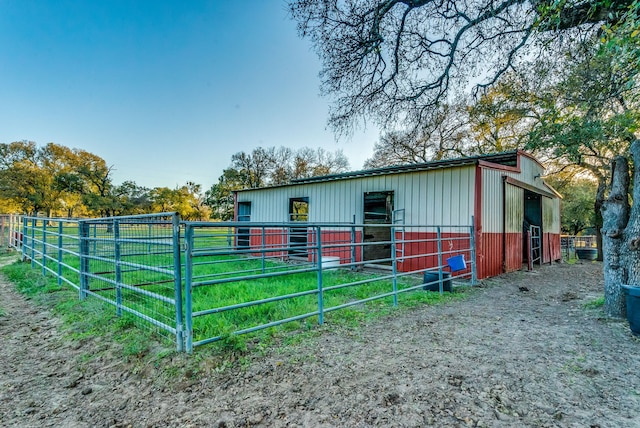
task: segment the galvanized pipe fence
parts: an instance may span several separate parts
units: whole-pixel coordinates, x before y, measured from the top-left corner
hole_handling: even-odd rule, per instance
[[[0,214],[0,248],[11,248],[20,249],[22,238],[21,239],[22,223],[22,216],[13,214]]]
[[[397,305],[401,295],[426,296],[425,290],[439,292],[450,291],[453,282],[474,285],[476,280],[474,229],[469,225],[445,226],[386,224],[325,223],[183,222],[175,212],[145,215],[92,219],[70,219],[21,217],[19,233],[23,258],[46,274],[56,275],[59,284],[65,283],[78,290],[79,299],[96,298],[114,307],[117,315],[129,314],[140,325],[171,337],[178,351],[192,352],[194,348],[235,335],[254,332],[278,326],[296,329],[309,322],[324,324],[326,315],[339,310],[361,311],[365,304],[376,301]]]

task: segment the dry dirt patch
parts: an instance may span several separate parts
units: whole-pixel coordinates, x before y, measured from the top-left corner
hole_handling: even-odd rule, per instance
[[[249,357],[247,364],[218,372],[201,360],[198,374],[167,381],[167,368],[135,366],[110,353],[112,345],[93,340],[80,344],[63,338],[57,319],[16,294],[5,280],[0,281],[0,298],[6,315],[0,319],[0,426],[34,426],[234,427],[255,426],[275,427],[296,426],[351,427],[385,426],[406,427],[441,426],[640,427],[640,341],[630,333],[626,322],[605,319],[600,310],[583,307],[602,294],[602,275],[600,263],[547,265],[532,272],[519,272],[488,280],[466,299],[440,306],[406,311],[351,329],[323,328],[320,334],[295,345],[269,350],[266,355]],[[83,362],[83,356],[93,353],[101,356]]]

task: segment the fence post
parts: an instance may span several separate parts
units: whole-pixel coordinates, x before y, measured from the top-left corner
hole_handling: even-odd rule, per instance
[[[357,253],[356,252],[356,241],[357,237],[355,224],[356,222],[356,216],[354,213],[353,217],[353,221],[352,222],[354,226],[351,227],[351,264],[352,262],[351,270],[355,271],[356,269],[357,271],[357,267],[356,264],[355,266]]]
[[[89,261],[88,257],[89,255],[89,243],[90,225],[85,221],[81,221],[79,224],[80,269],[80,282],[79,297],[81,300],[85,299],[87,295],[88,285]]]
[[[116,315],[121,317],[122,313],[122,279],[121,256],[120,228],[120,223],[116,218],[113,221],[114,245],[115,273],[116,291]]]
[[[193,349],[193,335],[192,312],[192,290],[193,264],[192,253],[194,245],[194,233],[192,225],[187,224],[185,232],[185,313],[184,317],[185,321],[184,339],[186,343],[186,353],[192,353]]]
[[[31,267],[34,268],[35,266],[35,229],[37,224],[37,220],[35,217],[31,219],[31,241],[30,245],[31,251]]]
[[[97,254],[97,226],[98,224],[97,223],[93,225],[93,250],[94,254]],[[89,233],[87,233],[87,237],[89,237]],[[87,248],[87,255],[88,253],[88,246]]]
[[[316,233],[317,263],[318,269],[317,273],[318,291],[318,322],[321,326],[324,322],[323,291],[323,272],[322,268],[321,235],[321,227],[316,225]]]
[[[173,252],[175,303],[176,307],[176,317],[175,321],[176,325],[176,348],[178,352],[184,351],[183,322],[183,310],[182,291],[181,262],[180,239],[180,217],[177,213],[172,216],[173,224]]]
[[[47,242],[47,220],[43,218],[42,237],[42,273],[44,277],[46,274],[46,270]]]
[[[63,222],[59,220],[58,226],[58,230],[57,245],[58,249],[57,254],[57,282],[59,286],[62,285],[62,269],[63,247]]]
[[[437,248],[438,256],[437,254],[438,264],[439,287],[440,294],[443,294],[444,290],[443,285],[443,281],[442,258],[442,246],[441,231],[441,227],[437,225]]]
[[[471,285],[473,286],[477,284],[477,274],[476,251],[475,226],[474,220],[474,216],[471,216],[470,239],[471,255],[470,253],[471,261]]]
[[[27,236],[27,229],[28,231],[27,222],[27,218],[23,216],[22,225],[22,235],[19,237],[21,238],[22,258],[23,262],[27,257],[26,250],[28,248],[25,244]]]
[[[265,251],[266,253],[265,244],[266,235],[265,231],[265,227],[264,224],[261,228],[261,265],[262,273],[265,273],[266,268]]]
[[[394,297],[393,295],[393,303],[394,307],[398,307],[398,299],[397,276],[397,262],[396,247],[395,226],[391,225],[391,247],[392,265],[392,269],[393,281],[392,279]]]

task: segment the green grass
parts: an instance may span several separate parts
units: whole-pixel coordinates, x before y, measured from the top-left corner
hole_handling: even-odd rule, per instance
[[[33,301],[36,305],[50,310],[62,320],[64,333],[69,340],[76,341],[97,341],[108,340],[116,344],[121,350],[122,356],[128,359],[134,357],[138,358],[147,354],[155,342],[164,341],[161,337],[153,335],[151,331],[139,328],[139,320],[130,315],[126,314],[121,317],[116,316],[112,306],[107,305],[96,299],[90,299],[78,300],[78,292],[64,285],[60,286],[52,275],[43,276],[39,269],[31,269],[30,264],[18,262],[3,267],[2,271],[7,277],[26,298]],[[174,345],[165,340],[163,345],[171,349]],[[100,356],[96,354],[87,356],[87,361]]]
[[[280,335],[288,335],[290,331],[303,332],[312,331],[319,324],[317,315],[245,336],[233,335],[236,331],[283,319],[312,313],[318,310],[318,279],[316,271],[280,276],[206,285],[193,289],[193,308],[196,312],[301,292],[311,292],[304,296],[197,317],[193,319],[193,342],[216,337],[221,339],[218,346],[231,352],[241,352],[258,342],[265,343]],[[384,275],[361,272],[354,272],[347,269],[326,270],[322,278],[324,291],[323,304],[325,309],[365,299],[392,291],[392,279],[378,279]],[[276,260],[266,260],[237,256],[195,257],[194,275],[206,279],[218,279],[259,273],[264,266],[269,272],[287,271],[301,266]],[[325,322],[354,329],[370,319],[386,315],[398,310],[393,304],[394,297],[390,296],[325,314]],[[138,284],[137,289],[174,299],[175,292],[171,275],[123,266],[122,281],[128,284]],[[171,326],[175,326],[175,306],[147,296],[133,290],[122,289],[122,298],[126,306]],[[419,290],[413,292],[399,293],[399,308],[412,308],[445,302],[460,297],[463,293],[441,294]],[[145,255],[147,244],[127,244],[123,261],[159,267],[170,267],[173,260],[170,254]],[[65,284],[59,286],[48,276],[43,280],[40,267],[36,266],[29,282],[18,286],[25,295],[56,293],[63,289],[71,289]],[[197,230],[196,248],[225,248],[229,245],[225,236],[207,235],[207,230]],[[76,319],[70,314],[73,335],[83,339],[97,333],[91,320]],[[115,265],[111,262],[91,260],[91,272],[97,272],[105,280],[115,280]],[[117,291],[108,282],[91,279],[91,290],[114,301]],[[59,308],[61,312],[72,314],[79,312],[76,290],[69,293],[70,301]],[[82,302],[83,310],[94,311],[101,310],[113,317],[114,307],[90,298],[86,301],[96,301],[94,309]],[[100,242],[90,249],[109,258],[114,250],[113,242]],[[397,285],[399,291],[421,283],[421,276],[399,278]],[[124,315],[118,325],[130,323],[151,326],[145,321]],[[77,269],[80,263],[76,256],[64,254],[63,262]],[[62,275],[78,285],[78,273],[64,267]],[[125,349],[128,355],[145,354],[138,344],[133,343]],[[335,286],[360,281],[369,281],[363,284],[331,289]],[[68,245],[77,247],[77,241],[65,238]],[[77,233],[72,227],[64,231],[74,237]],[[56,270],[56,262],[48,261],[48,267]]]
[[[604,307],[605,300],[604,295],[600,297],[592,300],[583,304],[584,309],[600,309]]]
[[[65,284],[59,286],[52,275],[43,276],[40,268],[32,269],[29,263],[18,262],[4,267],[2,271],[26,297],[37,305],[50,310],[62,320],[62,330],[68,340],[78,342],[87,351],[76,358],[79,364],[89,363],[113,354],[129,365],[132,372],[147,372],[151,367],[166,381],[189,381],[212,371],[219,372],[235,366],[243,366],[257,356],[311,340],[327,331],[336,331],[358,340],[363,325],[367,323],[427,305],[441,304],[465,297],[469,293],[461,292],[440,294],[420,290],[399,295],[399,307],[393,306],[391,297],[378,300],[325,314],[325,326],[318,326],[317,316],[244,335],[231,334],[237,329],[274,319],[312,311],[318,307],[316,296],[285,301],[196,319],[195,339],[213,335],[222,336],[221,340],[210,346],[200,347],[190,356],[175,352],[174,338],[159,335],[149,323],[126,313],[120,317],[116,316],[114,307],[94,298],[79,300],[77,291]],[[196,290],[199,298],[197,308],[206,308],[260,297],[304,289],[315,288],[317,284],[316,272],[277,278],[203,287]],[[327,292],[325,307],[391,290],[391,280],[377,280],[369,284]],[[340,269],[325,272],[324,287],[343,282],[378,278],[375,274]],[[400,280],[399,289],[418,282],[417,278]],[[255,263],[255,260],[233,260],[233,264]],[[141,308],[149,303],[141,300],[131,304]],[[144,289],[167,292],[157,286],[149,286]],[[204,265],[205,269],[221,269],[220,265]],[[160,307],[153,310],[161,311],[167,309]]]
[[[195,288],[193,294],[193,304],[194,312],[294,293],[318,290],[317,272],[305,272],[270,278],[260,278],[224,284],[215,284]],[[269,322],[318,311],[318,297],[316,293],[298,297],[194,318],[194,341],[220,336],[225,340],[233,332]],[[362,272],[353,272],[347,269],[325,271],[323,278],[324,297],[323,304],[325,309],[391,292],[393,288],[391,279],[377,280],[382,275]],[[373,313],[384,313],[393,308],[393,297],[391,296],[325,314],[325,321],[353,326],[365,320]],[[234,271],[260,269],[261,260],[239,258],[224,264],[214,264],[215,258],[210,258],[211,264],[200,265],[194,274],[203,276],[220,274],[232,266]],[[419,291],[402,293],[398,297],[400,306],[413,307],[441,302],[451,299],[453,295]],[[313,316],[305,320],[293,322],[281,328],[288,330],[304,328],[310,324],[318,324],[318,316]],[[404,277],[398,280],[398,289],[402,290],[421,283],[421,277]],[[290,267],[287,263],[273,261],[269,261],[266,268],[274,270]],[[360,281],[370,281],[364,284],[354,285],[341,288],[330,289],[335,286]]]

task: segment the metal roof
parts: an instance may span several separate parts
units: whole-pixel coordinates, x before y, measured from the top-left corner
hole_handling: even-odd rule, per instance
[[[298,179],[292,180],[290,184],[299,184],[315,182],[331,181],[361,177],[411,172],[453,167],[455,166],[474,165],[481,161],[486,161],[506,166],[516,167],[517,163],[518,151],[517,150],[492,154],[433,161],[424,163],[408,164],[348,172],[344,173]]]
[[[353,171],[343,173],[297,179],[292,180],[291,183],[264,187],[262,188],[273,188],[290,186],[302,184],[334,181],[373,176],[430,170],[477,164],[481,161],[512,167],[517,167],[518,163],[518,156],[521,152],[517,150],[466,157],[457,158],[433,161],[421,163],[398,165],[372,169]],[[261,188],[258,188],[237,190],[239,192],[257,190]]]

